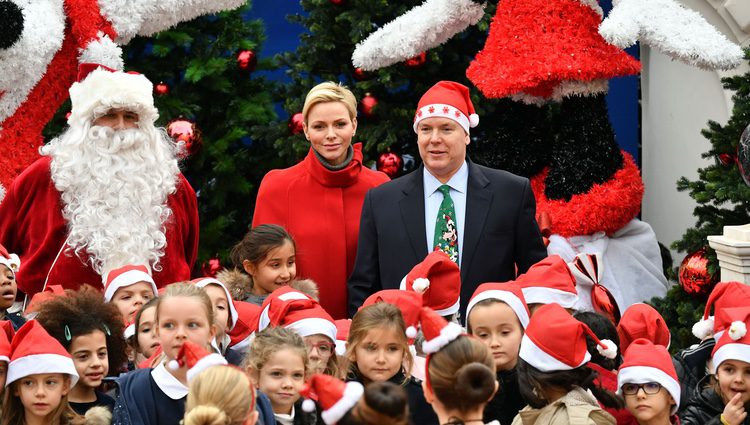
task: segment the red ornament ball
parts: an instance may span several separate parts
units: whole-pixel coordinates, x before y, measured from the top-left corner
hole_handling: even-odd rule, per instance
[[[373,96],[367,92],[360,102],[360,107],[361,111],[365,117],[370,118],[374,116],[374,110],[378,104],[378,100]]]
[[[303,127],[304,117],[302,113],[298,112],[291,116],[288,123],[288,127],[291,133],[294,135],[300,134],[304,131]]]
[[[210,277],[215,278],[217,274],[223,267],[219,258],[214,257],[203,263],[201,269],[204,277]]]
[[[257,65],[257,57],[254,51],[248,50],[241,50],[237,56],[237,60],[238,66],[242,71],[249,72],[253,72]]]
[[[339,6],[345,3],[345,0],[329,0],[331,4],[338,6]]]
[[[376,166],[378,171],[381,171],[388,175],[391,178],[395,178],[399,174],[403,167],[403,160],[401,156],[392,152],[386,152],[379,155]]]
[[[181,158],[185,158],[193,155],[200,150],[202,143],[202,136],[200,130],[194,122],[182,117],[171,121],[167,124],[166,128],[168,135],[172,138],[175,143],[183,143],[184,149],[181,154]]]
[[[422,66],[426,63],[426,52],[423,52],[418,55],[405,61],[405,65],[410,68],[418,68]]]
[[[361,81],[365,80],[369,78],[369,74],[365,71],[359,67],[355,67],[353,71],[353,75],[354,77],[357,81]]]
[[[157,96],[161,96],[168,95],[170,91],[170,89],[169,85],[163,82],[163,81],[161,82],[160,82],[154,86],[154,92]]]
[[[730,167],[734,165],[737,161],[737,157],[735,155],[727,153],[722,153],[718,155],[718,159],[721,165],[725,167]]]
[[[705,247],[685,257],[680,266],[679,271],[679,282],[684,291],[691,295],[698,296],[705,296],[709,294],[714,285],[718,280],[718,275],[709,273],[708,268],[709,261],[707,257],[707,251]]]

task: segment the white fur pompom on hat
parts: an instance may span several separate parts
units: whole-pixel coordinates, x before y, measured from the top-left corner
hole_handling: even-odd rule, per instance
[[[612,341],[607,339],[602,339],[597,345],[597,349],[598,353],[605,357],[609,359],[615,359],[617,356],[618,348],[616,344]]]
[[[415,292],[422,294],[430,287],[430,280],[426,278],[417,278],[414,282],[412,286]]]
[[[703,319],[695,323],[692,328],[692,332],[695,337],[702,340],[712,335],[713,335],[714,317],[712,316],[707,319]]]
[[[747,327],[745,323],[741,321],[733,321],[730,326],[728,332],[731,339],[736,341],[744,337],[747,333]]]

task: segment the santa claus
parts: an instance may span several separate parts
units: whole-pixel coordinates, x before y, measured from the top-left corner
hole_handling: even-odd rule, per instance
[[[18,288],[29,297],[52,284],[74,289],[83,284],[100,285],[102,275],[113,269],[129,264],[149,264],[160,287],[175,281],[188,279],[197,254],[199,228],[196,194],[178,169],[177,156],[179,146],[175,145],[162,129],[154,126],[158,115],[153,103],[152,84],[144,75],[116,71],[99,65],[83,64],[77,81],[69,90],[72,106],[66,131],[41,149],[42,156],[14,181],[0,207],[0,243],[19,255],[23,265],[17,273]]]

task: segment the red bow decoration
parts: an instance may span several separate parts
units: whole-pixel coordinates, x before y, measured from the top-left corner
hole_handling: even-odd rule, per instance
[[[595,311],[607,317],[617,326],[621,316],[620,310],[614,297],[609,290],[600,283],[600,280],[602,271],[600,254],[578,254],[572,263],[570,263],[571,269],[576,277],[584,279],[593,285],[591,292],[591,301]]]

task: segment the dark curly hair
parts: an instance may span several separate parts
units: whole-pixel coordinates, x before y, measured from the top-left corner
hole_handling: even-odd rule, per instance
[[[99,330],[105,333],[108,354],[109,374],[117,376],[127,358],[123,319],[116,306],[104,302],[103,294],[91,286],[83,285],[78,291],[66,290],[66,296],[56,297],[42,304],[36,319],[50,335],[62,344],[68,351],[72,343],[72,338]],[[66,325],[72,337],[70,341],[65,337],[65,329]]]

